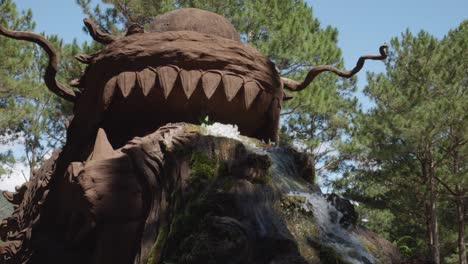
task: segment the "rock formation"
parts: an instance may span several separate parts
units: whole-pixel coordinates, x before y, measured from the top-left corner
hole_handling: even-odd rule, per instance
[[[311,180],[311,163],[306,156],[292,149],[270,146],[250,138],[232,139],[207,135],[203,127],[185,124],[169,124],[142,138],[134,138],[121,148],[114,150],[107,139],[104,130],[99,130],[92,153],[86,161],[70,163],[65,176],[53,175],[58,152],[15,193],[5,193],[6,198],[15,205],[15,211],[11,217],[4,220],[0,228],[2,240],[6,241],[0,248],[4,263],[245,263],[399,263],[399,255],[391,244],[369,231],[356,226],[352,205],[336,196],[325,197]],[[332,206],[339,202],[347,206]],[[62,179],[50,181],[56,177]]]

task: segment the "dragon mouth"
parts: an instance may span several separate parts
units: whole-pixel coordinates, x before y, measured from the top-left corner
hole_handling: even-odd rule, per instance
[[[261,84],[256,81],[228,71],[212,70],[185,70],[173,65],[155,67],[147,67],[139,71],[124,71],[109,79],[102,90],[101,102],[103,114],[100,126],[108,132],[109,140],[114,147],[120,147],[133,137],[147,135],[166,123],[177,122],[186,122],[199,124],[206,119],[218,122],[238,125],[240,132],[245,135],[255,137],[268,121],[267,113],[274,96],[268,92]]]
[[[237,125],[241,134],[247,136],[269,141],[277,140],[279,113],[283,96],[282,83],[279,74],[271,61],[251,47],[235,41],[190,31],[133,34],[116,40],[97,53],[79,57],[80,61],[89,64],[84,74],[73,86],[81,89],[82,93],[75,105],[74,118],[68,130],[69,146],[89,145],[99,128],[103,128],[106,132],[110,142],[114,148],[122,147],[126,142],[136,136],[141,137],[153,132],[158,128],[168,123],[183,122],[199,124],[208,117],[210,121]]]

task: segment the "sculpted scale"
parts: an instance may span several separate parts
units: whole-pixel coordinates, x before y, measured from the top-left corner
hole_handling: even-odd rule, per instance
[[[11,260],[21,252],[23,259],[29,260],[33,254],[25,250],[24,241],[30,241],[33,227],[39,224],[41,232],[55,232],[56,227],[38,219],[45,218],[50,222],[59,221],[54,212],[60,211],[71,215],[65,222],[73,222],[75,211],[79,211],[86,215],[74,235],[87,241],[93,228],[113,210],[110,204],[103,205],[99,197],[114,194],[113,187],[103,187],[94,181],[93,170],[98,170],[108,182],[127,181],[112,174],[127,162],[122,153],[127,153],[135,163],[140,162],[125,151],[133,138],[147,136],[155,142],[168,142],[163,136],[155,138],[148,136],[162,126],[162,135],[167,134],[164,126],[170,123],[183,122],[197,124],[207,115],[211,121],[238,125],[241,134],[269,142],[278,142],[280,112],[283,102],[291,97],[286,95],[285,90],[295,92],[305,89],[319,73],[330,71],[348,79],[363,67],[365,59],[381,60],[386,58],[386,46],[380,46],[380,55],[366,55],[361,57],[352,71],[342,71],[330,66],[317,66],[310,70],[304,81],[299,82],[282,77],[272,61],[247,44],[242,43],[240,35],[228,20],[216,14],[198,9],[180,9],[156,17],[147,32],[139,25],[131,25],[124,36],[114,36],[103,32],[88,18],[84,22],[94,40],[105,45],[103,49],[93,54],[84,54],[76,57],[79,61],[88,65],[82,77],[69,83],[73,90],[56,80],[58,61],[57,55],[52,46],[43,36],[34,33],[11,31],[0,25],[0,34],[11,38],[33,42],[41,46],[49,56],[49,62],[44,77],[45,84],[53,93],[74,104],[73,117],[67,131],[67,141],[61,152],[56,154],[33,177],[33,181],[18,189],[17,193],[4,193],[5,197],[15,205],[15,216],[4,221],[0,227],[0,238],[11,242],[0,248],[0,255],[8,255]],[[153,201],[159,187],[151,177],[125,183],[135,187],[138,196],[124,195],[117,199],[137,206],[130,207],[143,211],[146,218],[143,222],[131,227],[125,237],[131,242],[147,236],[154,238],[157,234],[152,230],[149,212],[157,211],[155,205],[164,206]],[[126,263],[127,259],[133,259],[137,251],[145,260],[151,245],[143,241],[140,249],[133,248],[122,257],[119,263]],[[96,162],[108,157],[115,160],[102,165],[108,169],[96,169]],[[86,202],[67,204],[61,200],[72,201],[79,200],[84,195]],[[104,245],[96,259],[105,255],[107,249]],[[80,246],[81,251],[92,250],[84,246]],[[107,236],[115,230],[107,230]],[[36,256],[39,260],[47,256]],[[118,263],[102,261],[97,263]]]

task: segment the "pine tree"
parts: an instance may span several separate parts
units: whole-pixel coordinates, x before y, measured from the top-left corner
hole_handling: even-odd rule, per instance
[[[468,118],[468,105],[467,107],[468,98],[468,20],[465,20],[456,30],[451,30],[448,34],[441,42],[439,54],[439,67],[445,68],[439,72],[440,84],[444,86],[442,100],[439,111],[443,114],[441,122],[443,122],[445,130],[443,134],[444,138],[443,145],[439,147],[443,161],[438,180],[449,198],[450,202],[455,204],[458,233],[458,242],[459,264],[467,264],[467,257],[465,240],[466,202],[468,198]]]
[[[2,63],[0,73],[0,142],[3,144],[15,139],[15,134],[20,130],[15,128],[15,124],[19,121],[23,113],[16,110],[17,101],[25,97],[26,92],[24,87],[31,86],[31,82],[26,81],[31,79],[31,73],[32,69],[30,66],[33,59],[32,50],[32,46],[25,43],[19,44],[12,40],[0,37],[0,57],[2,57]],[[0,2],[0,23],[5,24],[9,27],[16,30],[31,30],[34,26],[31,9],[18,15],[15,4],[10,0],[4,0]],[[7,173],[11,171],[11,167],[15,162],[14,156],[12,151],[7,151],[4,153],[0,153],[0,165],[1,163],[0,175]],[[18,67],[25,69],[24,71],[18,70]]]
[[[348,194],[370,205],[382,202],[386,208],[390,208],[401,224],[395,224],[398,235],[406,235],[400,231],[410,232],[407,228],[415,217],[419,218],[415,224],[426,227],[426,239],[432,262],[439,264],[442,258],[440,241],[447,235],[441,232],[440,212],[447,212],[457,204],[459,219],[459,240],[463,241],[464,211],[463,202],[466,197],[466,189],[467,175],[466,171],[467,114],[468,91],[467,86],[468,73],[466,21],[456,30],[452,31],[441,41],[423,31],[415,36],[407,30],[400,38],[392,38],[392,56],[386,62],[387,74],[369,74],[365,93],[375,102],[376,107],[361,115],[357,123],[352,145],[343,150],[356,156],[355,163],[356,169],[335,186],[348,190]],[[459,242],[460,261],[466,258],[463,245]],[[457,202],[449,203],[445,202],[445,196]],[[417,212],[425,208],[424,214]],[[443,224],[450,225],[446,220]]]
[[[39,47],[29,43],[0,37],[0,55],[3,59],[0,68],[0,138],[3,145],[18,143],[24,147],[24,157],[20,157],[29,168],[29,175],[31,175],[53,148],[59,147],[64,141],[65,133],[65,124],[71,114],[71,105],[51,93],[45,86],[43,80],[43,75],[48,58]],[[9,0],[2,0],[0,4],[0,23],[7,28],[19,31],[33,31],[34,27],[31,9],[19,14],[13,1]],[[61,58],[60,68],[65,70],[68,76],[60,76],[68,79],[77,78],[83,68],[79,63],[74,61],[73,56],[80,52],[81,48],[75,42],[71,44],[65,44],[56,36],[48,36],[49,41],[53,43],[58,51]],[[0,154],[2,169],[0,175],[11,173],[10,165],[20,161],[14,159],[14,153],[10,150]]]

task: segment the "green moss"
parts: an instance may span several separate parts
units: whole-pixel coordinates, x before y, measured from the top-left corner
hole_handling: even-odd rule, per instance
[[[298,244],[299,251],[304,258],[310,263],[320,263],[319,252],[308,244],[307,238],[311,236],[318,236],[318,228],[311,220],[306,218],[302,216],[292,216],[287,219],[287,226],[291,233],[294,237]]]
[[[201,152],[194,152],[191,157],[190,166],[191,170],[189,180],[189,184],[197,187],[201,187],[199,185],[208,182],[206,181],[211,181],[215,178],[218,167],[218,163],[215,159],[210,159],[207,155]]]
[[[283,219],[284,219],[289,230],[297,242],[298,248],[301,255],[306,259],[308,263],[314,264],[325,263],[320,261],[319,252],[308,243],[308,238],[313,237],[319,237],[319,230],[313,219],[311,212],[304,210],[303,205],[306,202],[304,197],[296,196],[285,196],[275,204],[276,210],[281,214]]]
[[[374,241],[369,240],[366,236],[359,235],[358,237],[365,249],[374,256],[376,260],[376,264],[384,264],[389,262],[385,253],[387,252],[387,251]]]
[[[374,244],[370,241],[365,238],[361,237],[359,237],[359,239],[364,246],[367,251],[371,253],[371,254],[375,256],[378,255],[379,251],[380,250],[376,247],[378,246]]]
[[[182,201],[182,197],[180,193],[175,192],[171,193],[172,206],[174,214],[171,223],[162,227],[154,244],[150,252],[147,263],[150,264],[156,264],[164,253],[163,250],[167,247],[177,248],[186,239],[187,235],[197,230],[201,220],[210,210],[210,202],[207,198],[208,191],[217,178],[221,167],[217,160],[209,158],[206,154],[199,152],[193,152],[190,158],[190,173],[188,181],[189,188],[186,198]],[[179,263],[180,258],[168,256],[164,263]]]
[[[193,152],[190,158],[190,173],[187,184],[188,188],[183,201],[177,200],[182,198],[180,194],[174,194],[175,203],[173,203],[174,213],[169,229],[167,243],[173,255],[164,257],[171,263],[190,263],[190,259],[201,253],[202,250],[199,245],[200,240],[204,238],[203,225],[203,219],[210,215],[216,202],[211,195],[214,188],[228,188],[229,182],[229,177],[220,177],[226,174],[227,170],[226,165],[215,159],[211,158],[203,152]]]
[[[281,199],[279,204],[282,209],[283,213],[287,215],[291,215],[295,213],[299,213],[307,217],[311,217],[313,214],[311,210],[307,210],[304,206],[306,202],[306,198],[301,196],[287,195],[289,196],[285,196]],[[311,219],[308,221],[312,221]]]
[[[212,264],[217,264],[217,260],[215,256],[216,243],[213,241],[216,241],[216,237],[215,237],[202,227],[196,232],[192,233],[185,238],[181,241],[179,253],[177,257],[177,263],[200,263],[200,260],[203,260],[203,263]]]
[[[310,263],[349,264],[345,261],[335,252],[333,248],[320,244],[319,240],[320,238],[320,231],[314,220],[312,211],[304,209],[304,205],[306,202],[306,197],[290,195],[284,197],[278,202],[277,207],[282,213],[288,228],[298,243],[298,247],[301,255]]]
[[[228,164],[227,166],[226,162],[219,162],[218,165],[217,170],[217,174],[219,177],[223,177],[223,178],[229,175]]]
[[[271,165],[271,162],[269,158],[265,156],[253,155],[251,155],[251,159],[252,159],[251,163],[248,165],[252,168],[257,171],[256,176],[251,181],[252,183],[257,184],[267,184],[270,182],[271,178],[271,173],[270,169]]]
[[[193,251],[186,248],[190,245],[189,241],[192,241],[194,236],[198,234],[200,231],[202,220],[209,211],[209,207],[204,196],[202,196],[192,200],[188,199],[188,204],[186,204],[185,208],[180,208],[175,216],[173,216],[168,235],[168,244],[174,254],[166,257],[170,263],[191,263],[187,261],[190,255],[188,251]]]
[[[157,264],[161,257],[163,247],[168,236],[168,230],[167,226],[162,226],[160,231],[159,232],[155,243],[151,249],[149,255],[148,259],[147,264]]]
[[[337,264],[350,264],[350,263],[344,260],[336,253],[334,249],[327,247],[321,246],[319,249],[319,254],[320,260],[322,263]]]
[[[162,256],[167,263],[217,263],[224,257],[223,252],[232,250],[233,242],[240,240],[233,234],[226,234],[213,227],[212,216],[227,214],[230,209],[228,205],[232,202],[229,193],[239,178],[233,177],[232,165],[223,162],[224,158],[234,157],[236,147],[239,143],[232,140],[224,140],[217,142],[216,158],[211,157],[203,151],[197,151],[183,155],[190,160],[190,174],[186,182],[187,186],[183,194],[175,192],[171,194],[171,215]],[[257,183],[264,183],[268,181],[264,175],[268,173],[269,159],[252,160],[253,165],[245,168],[253,168],[253,171],[258,178],[251,178]]]
[[[222,190],[225,192],[229,192],[235,185],[236,181],[234,179],[230,178],[226,178],[222,183]]]

